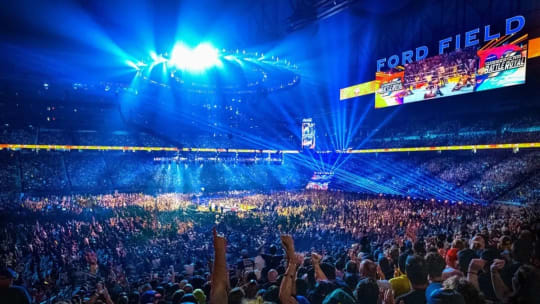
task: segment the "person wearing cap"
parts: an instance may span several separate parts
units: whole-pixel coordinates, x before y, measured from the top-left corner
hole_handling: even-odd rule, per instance
[[[20,286],[13,285],[13,281],[16,277],[16,273],[10,268],[5,267],[0,270],[0,300],[2,303],[17,304],[29,304],[33,302],[27,291],[24,287]]]
[[[422,304],[426,303],[426,289],[428,285],[428,273],[426,265],[424,258],[418,255],[412,255],[407,258],[405,267],[407,275],[411,283],[412,289],[411,291],[407,293],[396,298],[396,303],[400,303],[401,300],[405,304]]]
[[[144,292],[141,297],[141,303],[145,304],[149,303],[153,303],[156,296],[157,292],[153,290],[148,290]]]
[[[196,303],[200,304],[195,296],[191,293],[187,293],[182,297],[181,302],[182,303]]]
[[[399,274],[393,278],[389,280],[391,286],[395,296],[398,297],[410,291],[412,287],[408,277],[406,273],[406,260],[408,256],[408,253],[404,253],[399,256],[398,260]]]
[[[354,298],[344,291],[342,289],[338,288],[328,295],[327,295],[323,301],[323,304],[355,304],[355,302]]]
[[[172,298],[172,302],[173,304],[177,304],[181,303],[181,301],[185,293],[182,289],[179,289],[173,293]]]
[[[443,281],[453,276],[463,276],[463,274],[457,267],[458,253],[459,249],[457,248],[452,248],[447,251],[445,260],[446,264],[446,268],[443,271],[442,277]]]
[[[467,248],[464,249],[459,251],[458,250],[457,257],[458,261],[457,266],[459,266],[459,270],[464,274],[468,274],[468,269],[469,265],[473,259],[477,259],[479,257],[474,250]]]
[[[183,289],[186,294],[194,292],[193,291],[193,286],[189,283],[188,283],[184,285]]]
[[[380,290],[376,280],[368,277],[360,280],[355,288],[354,293],[355,298],[360,302],[366,304],[374,304],[378,303]]]

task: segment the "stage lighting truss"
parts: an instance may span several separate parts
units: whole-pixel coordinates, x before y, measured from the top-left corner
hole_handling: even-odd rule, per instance
[[[275,56],[267,56],[263,53],[236,49],[232,50],[223,49],[219,51],[208,44],[202,44],[192,49],[182,44],[177,44],[170,53],[159,54],[152,52],[150,56],[137,62],[131,61],[127,63],[137,71],[137,75],[149,82],[166,88],[177,88],[194,93],[211,94],[218,92],[235,94],[268,93],[292,87],[299,83],[300,79],[298,72],[298,66],[289,60]]]

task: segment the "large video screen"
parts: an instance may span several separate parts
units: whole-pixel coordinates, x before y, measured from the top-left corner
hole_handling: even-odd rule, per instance
[[[306,119],[303,119],[302,124],[302,148],[305,149],[315,149],[315,144],[316,146],[315,139],[316,141],[315,134],[315,124],[310,117]]]
[[[376,79],[379,83],[379,88],[375,94],[375,107],[380,108],[445,97],[517,85],[525,83],[527,52],[527,34],[517,38],[510,34],[491,41],[480,47],[471,47],[440,55],[430,57],[420,61],[407,64],[403,67],[395,68],[389,71],[376,73]]]
[[[334,174],[333,172],[314,172],[314,173],[310,180],[306,186],[306,189],[317,190],[322,190],[326,191],[329,189],[329,185],[331,181]]]

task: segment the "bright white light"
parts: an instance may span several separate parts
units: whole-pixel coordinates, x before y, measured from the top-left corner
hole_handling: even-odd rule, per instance
[[[203,70],[213,66],[218,65],[219,61],[218,54],[218,50],[213,47],[210,44],[204,43],[199,45],[193,50],[193,54],[191,66],[191,69],[196,70]]]
[[[221,65],[221,61],[219,59],[219,51],[206,42],[199,45],[194,49],[191,49],[181,43],[179,43],[173,48],[169,62],[176,67],[184,70],[201,71],[217,65]]]
[[[155,51],[151,51],[150,54],[152,61],[149,69],[151,70],[157,65],[167,61],[161,54],[159,56]],[[165,69],[165,64],[164,67]]]
[[[234,61],[240,65],[243,65],[243,62],[234,56],[232,55],[227,55],[223,57],[225,59],[229,61]],[[245,59],[249,61],[249,58]]]
[[[130,66],[137,70],[139,70],[139,66],[136,66],[138,65],[134,62],[128,59],[124,61],[126,62],[125,63]]]
[[[180,69],[186,69],[191,57],[191,51],[188,47],[181,43],[177,43],[173,49],[171,53],[170,63]]]

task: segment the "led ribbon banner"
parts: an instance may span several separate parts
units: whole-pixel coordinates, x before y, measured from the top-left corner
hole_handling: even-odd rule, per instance
[[[61,151],[82,150],[115,151],[144,151],[151,152],[162,151],[208,153],[244,153],[267,154],[298,154],[302,152],[298,150],[282,150],[260,149],[242,149],[210,148],[187,148],[165,147],[147,147],[125,146],[88,146],[66,145],[37,145],[15,144],[0,144],[0,150],[6,149],[11,150],[19,150],[23,149],[32,150],[52,150]],[[437,146],[427,147],[380,148],[372,149],[353,149],[330,151],[316,151],[314,152],[324,154],[333,152],[347,154],[374,153],[397,152],[445,151],[472,150],[497,149],[540,148],[540,142],[535,142],[531,143],[516,143],[498,144],[476,145]]]

